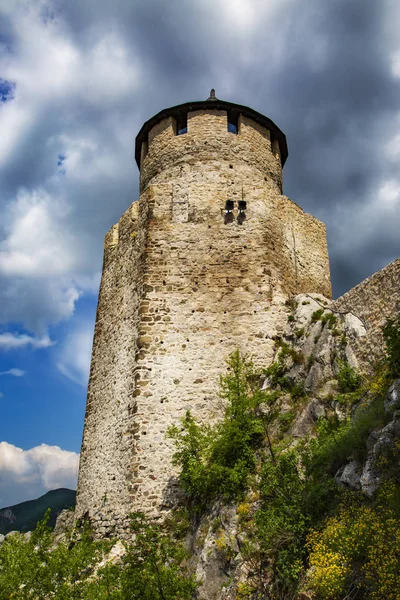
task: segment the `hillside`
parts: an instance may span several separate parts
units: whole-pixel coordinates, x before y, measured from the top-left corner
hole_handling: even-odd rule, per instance
[[[39,498],[0,509],[0,534],[5,534],[11,531],[17,531],[26,532],[34,529],[38,521],[42,519],[47,509],[51,509],[50,519],[48,523],[50,527],[54,527],[57,516],[63,510],[75,506],[76,491],[64,488],[60,488],[48,492]]]

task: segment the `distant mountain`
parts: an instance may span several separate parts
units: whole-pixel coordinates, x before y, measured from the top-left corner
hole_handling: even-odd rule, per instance
[[[19,531],[23,532],[32,531],[35,527],[38,521],[42,519],[47,509],[51,508],[49,526],[53,528],[55,524],[57,516],[63,509],[75,507],[76,497],[76,491],[64,488],[60,488],[48,492],[44,495],[34,500],[24,502],[11,506],[0,509],[0,534],[5,534],[11,531]]]

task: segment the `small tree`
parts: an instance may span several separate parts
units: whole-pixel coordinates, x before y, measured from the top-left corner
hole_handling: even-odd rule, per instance
[[[389,369],[389,375],[393,378],[400,377],[400,313],[396,318],[387,320],[385,325],[383,328],[383,334],[385,342],[387,355],[386,361]]]

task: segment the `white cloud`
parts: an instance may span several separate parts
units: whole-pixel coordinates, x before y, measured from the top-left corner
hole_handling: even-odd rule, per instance
[[[0,399],[4,397],[4,395],[1,391],[0,394]]]
[[[6,371],[0,372],[0,376],[3,375],[9,375],[17,377],[21,377],[25,375],[25,371],[22,370],[17,368],[12,368]]]
[[[19,193],[17,198],[9,207],[5,225],[6,236],[0,245],[0,273],[4,275],[45,278],[63,275],[72,271],[77,268],[75,251],[78,242],[71,233],[62,226],[68,210],[64,202],[57,198],[51,196],[44,190],[34,190],[30,193],[25,190]]]
[[[7,506],[37,497],[52,489],[63,487],[75,489],[76,485],[79,462],[79,454],[63,450],[57,446],[51,446],[44,444],[30,449],[26,451],[4,441],[0,445],[0,506]]]
[[[60,352],[57,366],[61,373],[79,385],[86,387],[88,382],[88,378],[90,366],[91,354],[93,335],[93,322],[82,323],[82,322],[77,324],[74,330],[68,335],[60,348]]]
[[[85,41],[79,40],[68,26],[64,13],[51,14],[52,9],[46,3],[21,0],[5,6],[14,25],[12,51],[0,53],[0,71],[5,80],[15,83],[14,99],[0,106],[0,128],[2,135],[0,162],[4,176],[0,183],[1,200],[7,203],[0,229],[0,322],[21,322],[27,329],[44,335],[48,327],[73,316],[76,301],[83,293],[96,293],[102,256],[102,242],[104,234],[130,203],[127,181],[132,182],[132,140],[135,129],[131,100],[140,80],[140,65],[130,40],[124,39],[117,22],[85,25]],[[59,155],[65,156],[61,170],[57,164]],[[115,218],[110,217],[110,209],[115,211]]]
[[[11,333],[7,332],[0,334],[0,349],[5,350],[10,350],[19,349],[25,347],[29,347],[36,349],[49,347],[55,343],[47,336],[36,338],[25,334]]]

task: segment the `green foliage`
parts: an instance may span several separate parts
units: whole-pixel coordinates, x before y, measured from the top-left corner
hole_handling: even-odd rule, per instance
[[[361,376],[352,368],[348,362],[344,361],[339,361],[339,370],[337,374],[338,386],[339,392],[344,393],[353,392],[357,390],[360,386],[362,382]]]
[[[22,535],[18,534],[6,539],[0,547],[0,582],[1,598],[12,598],[17,600],[51,598],[56,600],[83,599],[93,599],[97,596],[91,595],[90,589],[92,585],[89,578],[95,564],[99,562],[107,548],[107,544],[100,542],[93,542],[88,529],[84,530],[79,541],[72,543],[71,537],[52,549],[53,539],[51,530],[47,525],[50,513],[48,510],[43,520],[39,523],[27,542]]]
[[[297,338],[301,338],[304,334],[305,330],[304,328],[297,329],[295,333]]]
[[[290,314],[289,316],[288,314],[288,322],[293,322],[295,320],[294,315]]]
[[[311,317],[311,321],[312,323],[316,322],[320,320],[323,314],[325,309],[323,308],[317,309],[319,310],[314,311]]]
[[[303,381],[294,385],[290,388],[290,392],[291,396],[294,400],[297,400],[305,397],[307,395],[306,394]]]
[[[167,433],[175,441],[176,449],[173,461],[181,467],[180,478],[182,487],[188,495],[193,506],[202,509],[216,497],[233,498],[240,498],[248,487],[250,476],[255,472],[257,452],[263,444],[268,423],[275,416],[277,397],[276,393],[268,393],[261,391],[259,377],[255,376],[254,369],[251,363],[242,359],[237,350],[228,360],[228,374],[221,378],[221,396],[226,402],[224,419],[212,427],[197,424],[188,411],[181,423],[181,427],[172,426]]]
[[[386,362],[388,367],[389,375],[392,378],[400,377],[400,314],[394,319],[388,319],[383,328],[383,334],[385,342],[387,355]]]
[[[120,600],[188,600],[192,598],[196,588],[194,578],[189,574],[186,562],[188,555],[182,544],[178,543],[165,527],[152,523],[142,513],[134,513],[131,517],[131,526],[135,539],[133,543],[127,546],[127,552],[123,559],[123,566],[107,565],[100,574],[101,578],[107,576],[116,583],[110,598]]]
[[[400,517],[398,503],[398,492],[392,482],[385,485],[380,491],[376,504],[370,506],[356,494],[348,494],[345,501],[336,515],[328,518],[320,530],[313,530],[308,539],[311,566],[309,582],[322,600],[331,600],[345,598],[369,598],[373,600],[397,600],[400,596]]]
[[[290,380],[286,375],[289,367],[287,363],[287,359],[291,359],[296,364],[303,362],[303,356],[287,343],[281,340],[276,344],[280,349],[277,360],[273,363],[264,371],[265,375],[269,378],[270,384],[273,389],[278,388],[282,390],[289,390],[294,386]]]
[[[319,522],[328,509],[336,500],[336,483],[326,475],[316,477],[313,471],[303,467],[309,458],[307,445],[277,454],[275,461],[270,460],[263,465],[260,488],[261,494],[261,506],[256,515],[255,538],[257,542],[253,547],[250,543],[246,549],[249,554],[259,552],[258,560],[264,569],[263,579],[271,581],[271,598],[292,598],[298,586],[299,579],[305,571],[307,554],[306,541],[308,532],[312,524]]]
[[[375,429],[381,426],[385,421],[384,402],[382,397],[377,397],[368,406],[360,406],[352,418],[340,422],[337,417],[321,420],[319,424],[317,438],[310,441],[313,459],[313,470],[321,472],[329,472],[333,475],[341,465],[345,464],[350,456],[360,460],[365,457],[366,449],[366,442],[370,433]]]
[[[337,316],[330,312],[321,316],[321,319],[320,319],[323,324],[328,324],[328,329],[333,329],[333,328],[337,322]]]
[[[51,529],[47,527],[49,512],[44,520],[40,522],[28,542],[20,534],[7,538],[0,548],[0,600],[11,598],[18,600],[38,600],[50,598],[57,600],[188,600],[192,598],[196,587],[193,577],[189,576],[186,564],[187,554],[182,545],[161,526],[150,523],[143,515],[135,514],[132,518],[132,531],[135,541],[126,545],[126,552],[121,564],[107,563],[99,568],[99,564],[111,547],[113,542],[93,541],[89,528],[85,527],[78,537],[76,532],[70,531],[66,539],[54,546]]]

